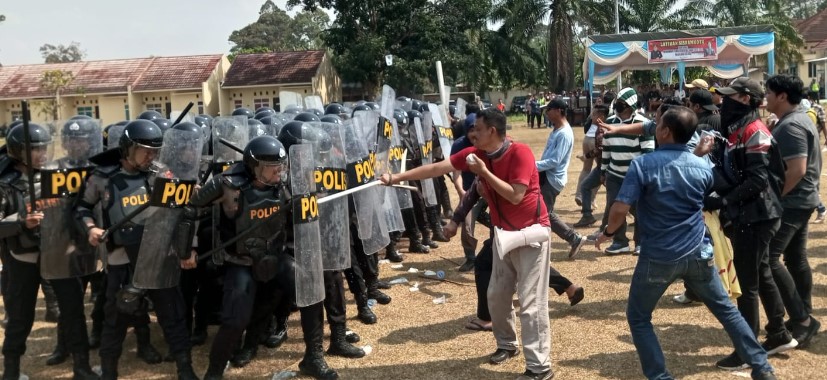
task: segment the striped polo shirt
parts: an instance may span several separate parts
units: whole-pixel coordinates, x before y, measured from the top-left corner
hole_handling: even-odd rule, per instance
[[[612,133],[606,133],[603,137],[603,147],[601,169],[604,174],[610,174],[622,179],[624,178],[633,159],[643,154],[652,152],[655,148],[655,140],[654,136],[633,135]],[[617,115],[610,116],[605,123],[609,124],[627,124],[642,123],[648,121],[647,118],[635,112],[630,119],[621,121]]]

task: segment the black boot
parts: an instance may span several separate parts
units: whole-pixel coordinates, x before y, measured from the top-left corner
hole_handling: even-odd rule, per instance
[[[242,347],[236,351],[230,361],[233,367],[240,368],[247,366],[257,355],[258,343],[254,337],[247,337]]]
[[[347,330],[344,324],[330,324],[331,331],[330,334],[330,345],[327,354],[336,356],[340,356],[348,358],[360,358],[365,356],[364,350],[349,343],[346,338],[346,332]]]
[[[58,323],[59,315],[60,314],[56,295],[52,286],[46,281],[44,279],[41,283],[41,288],[44,294],[46,305],[46,312],[44,318],[46,322]]]
[[[444,234],[443,228],[441,222],[438,207],[429,207],[427,211],[428,218],[432,233],[432,240],[440,242],[448,242],[450,241]]]
[[[431,230],[426,228],[421,230],[422,240],[422,244],[433,249],[435,249],[439,247],[439,246],[436,242],[431,239]]]
[[[396,248],[396,244],[392,241],[386,248],[385,258],[391,262],[399,263],[403,261],[404,259],[402,255]]]
[[[73,353],[73,380],[98,380],[101,378],[94,372],[93,372],[89,363],[89,355],[87,351],[82,353]]]
[[[409,247],[408,251],[411,253],[429,253],[431,248],[427,245],[424,245],[422,240],[420,234],[416,233],[414,236],[409,239]]]
[[[366,293],[360,294],[356,293],[354,296],[357,306],[357,317],[362,323],[367,324],[374,324],[378,321],[376,316],[368,305],[368,297]]]
[[[66,350],[64,338],[64,332],[60,324],[58,324],[57,331],[57,336],[56,345],[54,350],[52,354],[47,358],[46,363],[47,366],[51,366],[58,365],[64,363],[68,359],[69,355],[68,351]]]
[[[323,355],[322,342],[312,344],[312,347],[308,347],[302,360],[299,364],[300,374],[312,377],[316,379],[329,380],[334,380],[339,378],[337,372],[328,366]]]
[[[429,253],[430,248],[422,244],[421,237],[419,233],[413,207],[401,210],[405,227],[403,235],[409,239],[409,253]]]
[[[93,320],[91,332],[88,338],[89,348],[92,349],[96,349],[100,347],[101,341],[101,337],[103,326],[101,322]]]
[[[18,380],[20,376],[20,361],[19,357],[12,357],[8,356],[4,358],[4,370],[2,380]]]
[[[378,289],[377,280],[374,280],[367,284],[368,288],[368,292],[367,294],[369,299],[375,299],[377,303],[384,305],[391,303],[392,298],[388,295],[382,292]]]
[[[180,352],[182,353],[175,354],[174,357],[176,364],[177,372],[179,380],[199,380],[192,367],[192,361],[190,352]]]
[[[221,364],[210,362],[207,371],[204,375],[203,380],[222,380],[223,378],[224,371],[226,367],[226,363]]]
[[[162,362],[164,358],[152,345],[150,339],[150,330],[148,326],[142,326],[140,327],[135,327],[134,329],[137,340],[137,356],[148,364],[157,364]]]
[[[270,330],[272,331],[263,343],[264,346],[275,349],[279,347],[286,341],[288,337],[287,332],[287,318],[280,316],[275,318],[274,319],[274,328]]]
[[[117,380],[118,376],[118,357],[101,357],[101,369],[102,373],[101,376],[101,380]]]
[[[346,328],[345,338],[347,342],[352,344],[354,343],[358,343],[361,339],[361,338],[358,334],[351,330],[347,329]]]

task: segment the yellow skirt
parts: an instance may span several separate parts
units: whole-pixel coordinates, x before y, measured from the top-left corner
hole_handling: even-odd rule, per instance
[[[712,212],[706,211],[703,213],[705,223],[711,235],[714,246],[714,258],[716,266],[718,269],[719,276],[728,295],[732,300],[736,299],[742,294],[733,261],[733,252],[731,244],[729,240],[724,234],[718,215],[717,211]]]

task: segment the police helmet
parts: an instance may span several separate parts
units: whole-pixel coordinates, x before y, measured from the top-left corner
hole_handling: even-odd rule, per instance
[[[330,115],[325,115],[319,119],[321,122],[337,124],[342,124],[341,118],[337,115],[329,114]]]
[[[329,151],[332,145],[330,137],[326,132],[321,129],[310,124],[297,121],[291,121],[282,128],[279,133],[278,138],[284,145],[285,149],[289,150],[292,145],[299,144],[311,144],[322,153]]]
[[[422,102],[419,107],[418,110],[423,113],[425,112],[429,112],[429,107],[427,102]]]
[[[308,112],[304,112],[297,114],[294,118],[294,120],[298,121],[307,122],[319,122],[320,120],[319,116],[315,115],[314,113]]]
[[[163,144],[163,133],[159,127],[154,123],[150,121],[142,119],[138,119],[128,123],[119,141],[119,147],[123,158],[128,158],[130,148],[137,146],[154,149],[161,148]]]
[[[63,138],[83,138],[85,139],[90,137],[98,131],[97,124],[92,118],[86,119],[82,118],[77,120],[73,118],[66,122],[61,129],[61,134]]]
[[[338,115],[347,113],[345,107],[340,104],[336,103],[332,103],[326,106],[324,113],[326,115]]]
[[[170,129],[190,132],[195,133],[202,136],[202,131],[200,126],[195,123],[187,121],[184,121],[177,124]]]
[[[237,108],[232,112],[232,116],[244,116],[248,118],[253,118],[254,116],[253,112],[246,108],[242,107],[238,108]]]
[[[260,107],[255,110],[255,114],[257,115],[261,113],[266,113],[273,114],[277,112],[273,109],[273,108],[265,106],[266,107]]]
[[[351,116],[352,118],[353,116],[358,111],[369,111],[373,109],[365,104],[359,104],[361,105],[356,105],[353,109]]]
[[[248,142],[243,151],[243,163],[248,174],[258,179],[260,172],[258,168],[262,165],[286,164],[287,160],[287,151],[279,140],[272,136],[265,135],[254,138]],[[273,185],[276,183],[265,183]]]
[[[207,114],[199,114],[198,117],[201,117],[207,120],[210,126],[212,126],[211,125],[213,121],[213,117]]]
[[[380,105],[374,102],[366,102],[365,105],[369,107],[373,110],[378,111],[381,109]]]
[[[449,112],[451,117],[453,117],[455,116],[457,112],[457,108],[456,105],[451,104],[450,106],[449,104]]]
[[[414,118],[420,118],[420,121],[423,117],[423,116],[421,112],[417,110],[413,109],[407,112],[408,120],[409,123],[413,123]]]
[[[313,114],[320,118],[320,117],[324,115],[324,114],[321,110],[314,108],[310,108],[305,111]]]
[[[209,127],[211,124],[211,120],[201,115],[200,115],[193,117],[193,122],[197,125],[201,127]]]
[[[138,119],[148,120],[152,120],[160,118],[164,118],[163,115],[156,111],[152,110],[148,110],[141,113],[138,117]]]
[[[294,105],[290,105],[286,107],[286,109],[282,112],[285,114],[297,114],[302,112],[303,110],[304,109],[300,106]]]
[[[421,108],[423,103],[421,100],[413,99],[411,101],[411,110],[421,111],[420,110]]]
[[[395,99],[399,102],[406,103],[411,101],[411,98],[404,96],[400,96]]]
[[[76,115],[72,117],[68,120],[92,120],[93,118],[89,116],[85,115]]]
[[[22,123],[13,126],[6,137],[6,145],[8,149],[8,155],[12,158],[18,161],[25,162],[25,139],[24,135],[25,127]],[[45,147],[52,143],[52,138],[49,130],[37,124],[29,123],[28,128],[30,139],[30,144],[32,148]]]
[[[154,123],[159,127],[162,132],[164,132],[172,127],[172,123],[170,120],[163,118],[158,118],[151,120]]]
[[[262,118],[275,115],[276,113],[275,111],[267,110],[265,111],[258,112],[254,115],[254,119],[259,120],[263,119]]]
[[[397,127],[402,128],[400,127],[405,127],[407,126],[409,122],[407,113],[404,110],[400,109],[394,109],[393,114],[393,116],[397,123]]]
[[[249,137],[254,138],[266,134],[266,130],[264,125],[261,121],[254,119],[248,119],[248,123]]]

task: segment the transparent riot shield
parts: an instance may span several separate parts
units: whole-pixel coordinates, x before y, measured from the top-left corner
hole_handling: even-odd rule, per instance
[[[218,117],[214,119],[212,128],[213,136],[212,142],[213,146],[213,162],[212,173],[215,175],[223,172],[233,163],[242,161],[243,156],[241,153],[230,147],[220,142],[220,138],[228,141],[238,148],[243,150],[249,140],[249,129],[246,116],[236,116],[234,117]]]
[[[170,112],[170,120],[174,121],[175,120],[180,116],[183,111],[175,110],[174,110]],[[191,112],[189,113],[188,113],[182,118],[181,122],[194,122],[194,116]]]
[[[443,156],[447,158],[450,157],[451,147],[453,143],[453,131],[448,123],[447,113],[446,108],[435,104],[428,104],[429,109],[433,123],[431,124],[437,133],[439,143],[443,153]]]
[[[466,117],[466,108],[467,102],[462,98],[457,98],[456,103],[456,112],[454,116],[455,119],[460,120],[464,120]]]
[[[353,212],[357,220],[357,232],[365,253],[370,254],[375,253],[389,244],[389,238],[387,226],[381,204],[385,200],[384,196],[380,191],[382,186],[376,186],[352,194],[354,208]],[[365,184],[375,179],[374,163],[375,157],[374,153],[368,150],[367,141],[357,136],[357,130],[363,129],[361,125],[362,118],[355,118],[344,122],[344,128],[345,154],[347,161],[348,188],[354,188]]]
[[[280,111],[284,113],[288,109],[294,108],[303,109],[303,103],[302,96],[296,92],[286,91],[280,91],[279,94]]]
[[[69,120],[55,125],[54,157],[41,171],[41,194],[44,217],[41,223],[40,260],[41,277],[48,280],[82,277],[96,272],[98,268],[97,252],[88,242],[87,236],[76,228],[72,210],[78,192],[86,177],[93,169],[93,165],[88,159],[102,151],[102,132],[99,120]]]
[[[401,139],[400,130],[395,119],[390,119],[391,125],[393,131],[390,146],[388,153],[388,168],[391,173],[398,174],[402,172],[405,159],[404,156],[404,148]],[[400,209],[407,209],[413,207],[410,190],[398,188],[393,189],[396,192],[399,206]]]
[[[175,232],[183,216],[183,207],[189,200],[198,179],[203,140],[201,133],[174,129],[169,129],[164,135],[164,142],[159,155],[159,169],[154,182],[150,198],[150,207],[145,211],[146,217],[144,231],[133,275],[133,283],[135,287],[143,289],[164,289],[178,286],[180,273],[180,260],[189,257],[190,252],[176,252],[178,245],[172,243]]]
[[[323,266],[325,270],[343,270],[350,267],[350,228],[347,198],[343,197],[319,205],[319,221],[320,229],[325,232],[321,237]],[[315,161],[314,179],[318,198],[320,199],[347,189],[347,179],[345,149],[343,137],[343,124],[325,123],[312,123],[313,126],[318,126],[329,138],[330,146],[317,150]]]
[[[395,103],[397,108],[401,109],[407,112],[412,110],[412,99],[405,97],[398,97]]]
[[[305,307],[320,302],[325,299],[323,272],[322,248],[320,239],[319,212],[316,196],[316,187],[314,179],[314,156],[312,144],[298,144],[290,147],[289,155],[290,171],[290,182],[292,193],[294,240],[296,302],[298,307]]]
[[[304,101],[305,109],[316,109],[324,112],[324,105],[320,96],[316,95],[312,95],[310,96],[305,96]]]
[[[119,147],[119,141],[121,136],[122,136],[125,129],[125,125],[115,125],[109,128],[107,140],[107,149],[111,149]]]
[[[432,125],[430,121],[430,111],[423,114],[424,120],[420,121],[420,118],[415,118],[414,121],[417,143],[419,144],[422,158],[422,166],[432,163]],[[422,195],[427,206],[434,206],[438,204],[434,186],[432,178],[420,180]]]

